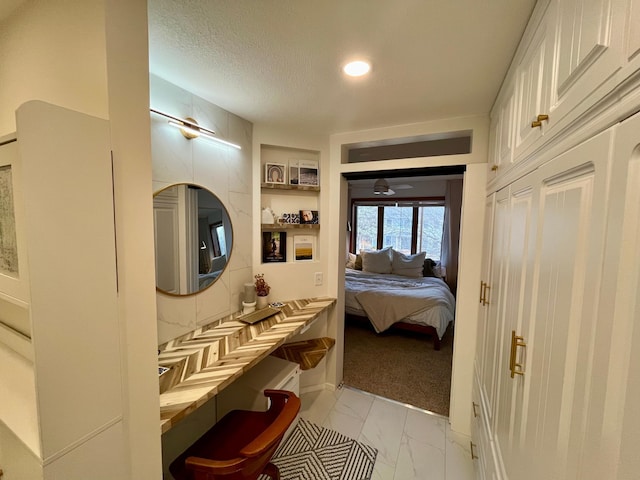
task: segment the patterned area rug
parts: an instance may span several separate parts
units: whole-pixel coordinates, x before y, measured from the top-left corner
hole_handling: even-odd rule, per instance
[[[376,449],[356,441],[339,433],[319,426],[300,418],[297,425],[289,436],[276,452],[271,461],[279,467],[282,480],[367,480],[371,478],[377,453]],[[258,480],[269,480],[266,475],[261,475]]]

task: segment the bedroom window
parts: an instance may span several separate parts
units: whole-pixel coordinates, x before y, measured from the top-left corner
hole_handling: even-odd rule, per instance
[[[377,200],[373,206],[371,201],[364,201],[353,200],[353,213],[352,252],[357,252],[364,249],[378,249],[391,246],[394,250],[408,254],[425,251],[428,258],[440,260],[444,219],[444,199],[433,199],[400,203],[395,201],[381,202]]]

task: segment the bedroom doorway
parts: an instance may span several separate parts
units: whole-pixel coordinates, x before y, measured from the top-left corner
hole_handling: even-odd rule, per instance
[[[428,272],[422,267],[420,277],[434,275],[428,280],[441,284],[451,292],[451,300],[454,310],[457,272],[457,246],[460,228],[460,212],[464,166],[457,171],[446,168],[431,169],[360,172],[356,175],[346,175],[348,184],[347,209],[348,227],[347,250],[350,254],[346,267],[347,283],[350,277],[349,270],[362,269],[360,254],[362,250],[380,251],[391,246],[391,262],[394,255],[407,261],[418,261],[421,257],[434,259],[433,271]],[[356,301],[345,292],[344,358],[343,381],[345,385],[445,416],[449,416],[454,336],[453,314],[444,314],[437,329],[425,330],[426,326],[419,324],[416,328],[403,322],[377,334],[365,311],[354,311]],[[416,323],[433,321],[434,317],[416,315]],[[409,284],[416,284],[424,279],[408,277]],[[392,280],[396,270],[386,280],[383,273],[380,281]],[[458,210],[452,221],[451,208]],[[448,260],[447,255],[455,256],[455,262]],[[439,350],[435,349],[437,341],[441,336]],[[456,252],[450,252],[454,242]]]

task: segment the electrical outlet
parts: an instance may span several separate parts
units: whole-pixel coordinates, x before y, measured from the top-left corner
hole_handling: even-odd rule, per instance
[[[315,281],[315,285],[318,286],[322,285],[323,281],[323,273],[321,272],[315,272],[314,277]]]

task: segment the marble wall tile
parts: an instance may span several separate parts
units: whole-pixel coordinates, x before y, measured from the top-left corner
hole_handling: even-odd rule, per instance
[[[195,296],[179,297],[170,296],[162,293],[157,293],[158,335],[158,343],[162,344],[196,328],[196,303]]]
[[[208,288],[196,295],[196,322],[197,326],[205,325],[223,316],[233,313],[231,306],[231,295],[229,281],[229,271],[227,268],[212,285]]]
[[[200,124],[217,132],[222,138],[240,144],[243,148],[239,150],[204,139],[186,140],[177,128],[169,126],[167,120],[157,114],[151,114],[152,163],[154,191],[175,183],[193,183],[203,186],[218,196],[227,209],[232,225],[234,238],[233,247],[227,268],[218,281],[205,291],[190,297],[174,297],[164,296],[158,299],[158,323],[160,341],[164,342],[220,317],[240,310],[243,284],[252,280],[252,247],[253,243],[251,214],[253,193],[251,188],[252,162],[252,124],[212,103],[158,77],[150,75],[150,98],[152,108],[180,117],[193,117]]]

